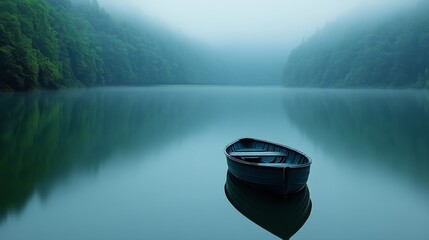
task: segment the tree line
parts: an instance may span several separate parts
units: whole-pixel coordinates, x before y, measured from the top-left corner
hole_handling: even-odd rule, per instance
[[[358,13],[359,17],[340,18],[319,31],[291,52],[284,70],[284,83],[289,86],[308,87],[362,87],[399,88],[429,88],[429,13],[429,2],[425,1],[420,3],[415,7],[391,14],[380,16]]]
[[[0,90],[27,90],[43,88],[54,89],[68,87],[137,84],[160,84],[199,83],[207,70],[204,57],[186,41],[179,38],[169,38],[137,24],[133,24],[118,20],[112,17],[93,0],[74,2],[67,0],[1,0],[0,8]]]

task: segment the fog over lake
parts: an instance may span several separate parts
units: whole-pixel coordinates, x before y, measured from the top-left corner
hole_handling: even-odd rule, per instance
[[[142,14],[159,21],[170,27],[174,30],[208,43],[217,45],[252,46],[269,45],[279,47],[295,45],[311,35],[318,29],[322,28],[327,22],[332,21],[340,15],[344,14],[356,8],[367,7],[376,8],[381,10],[394,9],[404,5],[414,3],[416,0],[352,0],[348,1],[334,0],[311,0],[295,1],[269,0],[265,1],[251,0],[180,0],[176,1],[160,0],[126,0],[122,1],[106,0],[99,0],[100,5],[112,12],[133,12],[137,14]]]
[[[429,1],[405,0],[265,0],[19,0],[1,0],[0,9],[0,240],[42,240],[241,239],[352,239],[429,240]],[[261,139],[291,147],[308,155],[312,162],[308,180],[300,192],[285,199],[256,189],[228,170],[225,147],[232,142],[243,138]],[[297,155],[253,146],[245,150],[251,157],[241,159],[258,169],[244,172],[255,177],[264,156],[272,162],[278,156],[298,161]],[[290,185],[285,176],[292,176],[289,165],[275,165],[283,167],[281,186]],[[263,167],[274,167],[266,160]]]
[[[132,22],[144,22],[159,28],[164,28],[171,32],[173,36],[181,36],[190,41],[196,46],[201,46],[212,59],[214,66],[223,66],[210,75],[222,74],[211,82],[215,84],[231,83],[237,85],[281,85],[284,81],[283,73],[289,54],[293,49],[330,23],[340,17],[349,16],[361,16],[363,11],[369,16],[377,16],[413,5],[417,0],[396,0],[392,1],[382,0],[354,0],[350,1],[328,0],[283,1],[279,0],[258,1],[235,0],[231,1],[223,0],[218,1],[208,0],[180,0],[176,1],[130,0],[121,1],[99,0],[100,6],[113,15],[118,15]]]

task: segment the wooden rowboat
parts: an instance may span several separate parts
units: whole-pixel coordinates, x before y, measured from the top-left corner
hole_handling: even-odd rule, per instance
[[[228,145],[225,149],[225,153],[229,170],[235,177],[256,187],[282,196],[286,198],[291,194],[297,193],[305,187],[309,176],[311,161],[306,155],[296,150],[289,147],[261,140],[250,138],[242,138]]]

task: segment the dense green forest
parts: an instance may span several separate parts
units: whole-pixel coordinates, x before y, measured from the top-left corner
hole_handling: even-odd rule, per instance
[[[381,14],[380,11],[361,11],[355,15],[353,14],[338,19],[319,31],[291,52],[284,71],[284,83],[289,86],[310,87],[365,87],[398,88],[429,88],[429,1],[424,1],[413,7],[403,9],[399,12]]]
[[[100,7],[96,0],[81,0],[77,1],[63,0],[1,0],[0,8],[0,90],[25,90],[43,88],[58,88],[74,86],[90,86],[136,84],[160,84],[199,83],[202,74],[207,70],[203,56],[184,39],[179,37],[173,38],[167,34],[159,34],[163,30],[154,31],[138,24],[132,24],[113,18]]]

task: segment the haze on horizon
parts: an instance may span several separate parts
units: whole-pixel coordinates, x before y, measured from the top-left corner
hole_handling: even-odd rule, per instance
[[[405,0],[352,0],[348,1],[336,0],[304,0],[300,1],[282,0],[177,0],[125,0],[121,1],[111,0],[98,0],[101,6],[110,11],[119,11],[124,12],[131,11],[135,14],[142,14],[164,24],[170,28],[186,36],[200,40],[208,44],[220,46],[224,45],[251,46],[263,45],[286,46],[295,46],[329,22],[351,10],[361,7],[368,6],[378,7],[382,9],[412,2]]]
[[[304,0],[300,1],[282,0],[192,0],[125,0],[121,1],[111,0],[97,0],[101,6],[113,15],[117,14],[131,21],[144,21],[151,26],[169,29],[173,35],[177,34],[203,48],[214,63],[214,69],[222,75],[216,82],[226,82],[239,85],[256,84],[281,85],[283,80],[283,70],[288,58],[289,52],[328,23],[335,21],[338,17],[360,15],[371,15],[365,10],[372,9],[376,15],[408,5],[412,5],[416,0],[352,0],[348,1],[336,0]]]

